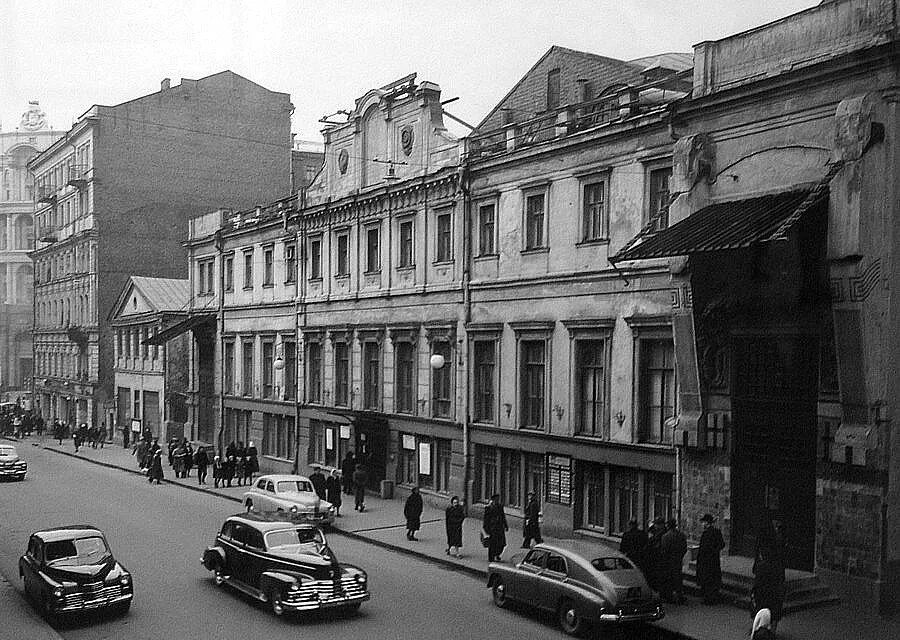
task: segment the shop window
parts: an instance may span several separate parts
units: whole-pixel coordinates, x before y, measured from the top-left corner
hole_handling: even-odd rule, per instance
[[[612,467],[609,473],[610,483],[609,506],[609,535],[620,535],[627,529],[628,523],[631,519],[637,519],[639,515],[639,506],[638,502],[639,488],[638,475],[636,471],[624,468]]]
[[[399,443],[397,474],[398,482],[402,484],[415,485],[417,481],[416,450],[415,436],[411,434],[400,434]]]
[[[502,502],[507,505],[516,506],[522,506],[524,502],[521,487],[521,461],[520,452],[506,449],[500,449],[500,493]]]
[[[583,485],[583,501],[584,524],[588,528],[605,531],[606,527],[605,490],[605,468],[599,465],[590,464],[585,467]]]
[[[656,518],[660,517],[666,520],[670,519],[673,513],[672,496],[672,474],[644,472],[644,497],[643,522],[651,522]]]
[[[497,493],[498,482],[497,479],[497,451],[495,448],[483,445],[476,445],[475,450],[475,470],[474,499],[477,501],[487,502],[493,494]]]

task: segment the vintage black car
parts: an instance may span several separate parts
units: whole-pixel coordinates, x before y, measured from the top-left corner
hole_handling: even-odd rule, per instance
[[[103,533],[97,528],[87,525],[72,525],[39,531],[31,534],[26,553],[19,559],[19,573],[24,582],[25,595],[40,608],[44,615],[50,617],[60,614],[94,609],[111,608],[123,613],[129,609],[133,596],[132,575],[113,557]]]
[[[27,469],[27,462],[20,457],[16,450],[15,446],[0,442],[0,479],[12,478],[21,481],[25,480]]]
[[[498,607],[504,607],[512,600],[554,613],[562,630],[571,635],[580,635],[591,623],[606,626],[619,626],[659,620],[664,616],[664,610],[657,594],[651,590],[640,570],[626,557],[618,551],[599,545],[568,542],[564,546],[541,543],[522,555],[513,558],[510,564],[495,562],[489,563],[488,586],[492,588],[493,600]]]
[[[320,529],[314,525],[293,523],[272,514],[245,513],[227,517],[213,545],[205,549],[201,562],[212,573],[217,584],[227,584],[260,601],[268,604],[277,616],[290,611],[306,611],[338,607],[349,611],[358,609],[362,602],[370,598],[367,574],[358,567],[338,562]]]

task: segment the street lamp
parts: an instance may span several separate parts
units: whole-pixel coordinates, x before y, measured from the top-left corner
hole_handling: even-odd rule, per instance
[[[429,362],[431,369],[436,370],[440,369],[445,365],[445,360],[444,355],[435,353],[431,356]]]

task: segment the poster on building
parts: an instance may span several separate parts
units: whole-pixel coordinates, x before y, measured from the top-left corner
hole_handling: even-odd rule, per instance
[[[141,428],[141,421],[136,419],[132,419],[131,422],[131,431],[134,432],[140,432]]]
[[[326,450],[334,450],[334,429],[328,428],[325,430],[326,442]]]
[[[568,456],[549,454],[547,458],[547,502],[567,505],[571,505],[571,493],[572,459]]]
[[[340,439],[349,440],[351,436],[350,425],[340,425]]]
[[[402,434],[402,448],[408,450],[415,450],[415,436],[408,434]]]
[[[431,443],[427,442],[419,442],[419,475],[431,475]]]

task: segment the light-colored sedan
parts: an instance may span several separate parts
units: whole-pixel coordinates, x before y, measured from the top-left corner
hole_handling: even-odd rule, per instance
[[[243,494],[242,501],[248,512],[277,513],[289,518],[294,522],[306,522],[318,525],[329,525],[333,523],[336,515],[336,510],[331,503],[321,499],[316,493],[311,481],[307,477],[296,475],[266,475],[259,478],[251,489]]]
[[[651,590],[640,570],[624,555],[608,547],[573,542],[563,545],[539,544],[523,555],[514,557],[511,564],[496,562],[489,563],[488,586],[492,588],[493,600],[498,607],[505,607],[511,600],[555,613],[562,630],[571,635],[581,635],[590,624],[610,625],[614,626],[659,620],[664,616],[664,610],[656,593]]]
[[[0,479],[13,478],[21,481],[25,479],[27,471],[27,464],[25,460],[21,459],[14,445],[4,443],[0,443]]]

